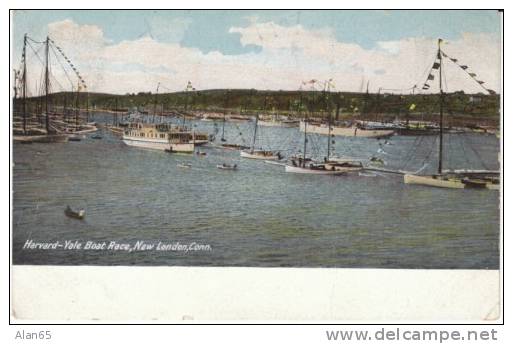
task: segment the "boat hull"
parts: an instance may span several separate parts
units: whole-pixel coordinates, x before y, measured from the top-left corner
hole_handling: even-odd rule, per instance
[[[396,132],[393,130],[376,130],[362,129],[355,127],[331,127],[331,133],[329,127],[322,126],[313,124],[307,124],[306,129],[308,133],[314,133],[322,135],[330,135],[354,137],[377,138],[383,138],[391,136]],[[305,132],[305,125],[302,121],[299,126],[301,132]]]
[[[313,169],[294,166],[286,165],[285,168],[285,172],[292,173],[307,174],[328,175],[341,175],[346,173],[346,171],[334,170],[319,170]]]
[[[49,135],[26,135],[28,136],[20,135],[15,135],[13,138],[14,142],[22,142],[26,143],[30,142],[39,143],[63,143],[68,141],[69,137],[68,135],[64,134],[53,134]]]
[[[126,145],[139,148],[151,149],[158,150],[175,152],[180,153],[194,153],[194,144],[190,143],[170,143],[164,140],[156,140],[158,139],[150,140],[139,140],[129,137],[124,136],[123,141]]]
[[[275,155],[268,155],[268,156],[257,154],[252,153],[244,151],[241,151],[240,156],[244,158],[254,159],[261,160],[279,160],[279,157]]]
[[[190,140],[189,143],[192,144],[197,145],[195,146],[200,146],[208,144],[210,142],[207,140]]]
[[[447,180],[439,178],[439,176],[421,176],[410,174],[404,174],[404,184],[413,184],[430,186],[435,187],[446,188],[461,189],[465,188],[465,184],[461,180],[457,179],[447,179]]]

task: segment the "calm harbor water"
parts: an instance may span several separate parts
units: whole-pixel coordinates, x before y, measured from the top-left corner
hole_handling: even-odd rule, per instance
[[[499,265],[499,192],[487,190],[450,190],[403,184],[401,176],[367,172],[363,175],[333,176],[300,175],[285,173],[283,167],[240,158],[239,153],[206,146],[201,148],[207,156],[172,155],[164,152],[131,148],[105,130],[102,140],[87,139],[63,144],[13,144],[13,264],[93,265],[255,266],[397,268],[497,269]],[[386,168],[415,171],[425,165],[424,172],[433,172],[437,165],[437,136],[419,137],[396,136],[387,140],[335,137],[334,154],[366,158],[377,156],[386,162]],[[492,135],[456,134],[445,136],[446,168],[498,169],[499,140]],[[143,251],[22,249],[27,240],[38,242],[90,241],[134,244],[138,241],[209,245],[210,250],[192,251]],[[259,144],[285,150],[288,155],[302,148],[302,135],[296,128],[259,127]],[[251,123],[226,123],[227,142],[250,143]],[[324,155],[327,137],[313,136],[309,138],[309,153]],[[86,210],[85,220],[81,221],[65,217],[64,210],[67,205]],[[214,132],[214,122],[197,121],[197,129]],[[216,164],[237,163],[239,171],[218,170]],[[192,163],[190,170],[178,167],[179,163]],[[221,124],[217,122],[219,142]]]

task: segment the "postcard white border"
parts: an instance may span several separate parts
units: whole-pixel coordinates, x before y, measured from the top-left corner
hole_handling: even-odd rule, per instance
[[[11,266],[11,301],[15,314],[10,313],[13,323],[72,322],[122,321],[127,322],[205,322],[213,321],[304,322],[387,323],[407,322],[438,323],[500,323],[502,311],[497,305],[501,305],[503,271],[467,270],[413,270],[345,269],[213,268],[149,267],[85,267]],[[5,135],[1,156],[8,162],[9,145]],[[7,218],[8,200],[3,199],[3,219]],[[3,73],[4,94],[7,94],[7,76]],[[39,7],[42,3],[32,2],[24,7]],[[7,115],[2,120],[4,132],[7,127]],[[511,148],[511,138],[504,142]],[[409,2],[403,2],[403,7],[410,7]],[[4,96],[4,110],[8,106]],[[7,179],[6,169],[1,174]],[[501,220],[501,240],[503,231]],[[501,259],[503,254],[501,241]]]

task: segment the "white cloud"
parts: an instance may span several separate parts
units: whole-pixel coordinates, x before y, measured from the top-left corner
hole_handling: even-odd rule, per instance
[[[91,91],[123,93],[154,90],[158,81],[174,90],[182,90],[189,79],[197,89],[226,88],[297,89],[303,80],[333,78],[338,89],[350,91],[361,91],[365,80],[370,80],[371,92],[381,88],[405,88],[419,82],[425,76],[426,68],[433,62],[436,50],[436,41],[422,37],[410,38],[394,41],[378,42],[375,48],[366,49],[356,44],[338,41],[331,29],[309,30],[300,25],[283,26],[270,22],[260,23],[253,19],[247,27],[232,27],[229,32],[239,34],[242,45],[256,45],[262,48],[260,52],[237,55],[224,55],[218,51],[203,53],[198,49],[181,46],[176,39],[166,42],[159,41],[158,37],[148,36],[134,40],[115,43],[108,41],[99,27],[92,25],[79,25],[70,20],[49,24],[49,34],[66,52],[84,76]],[[446,53],[471,66],[473,70],[490,88],[499,89],[500,75],[500,56],[499,43],[492,35],[465,33],[461,38],[443,46]],[[450,90],[480,91],[459,68],[447,65],[447,82]],[[182,31],[189,23],[179,23]],[[59,72],[54,67],[55,74],[59,79]]]

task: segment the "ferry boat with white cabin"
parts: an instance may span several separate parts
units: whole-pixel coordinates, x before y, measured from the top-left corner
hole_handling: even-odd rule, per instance
[[[179,128],[167,123],[156,124],[152,123],[131,123],[125,130],[123,134],[123,142],[129,146],[150,149],[162,150],[170,152],[183,153],[193,153],[195,145],[194,141],[195,137],[194,132],[184,131]]]

